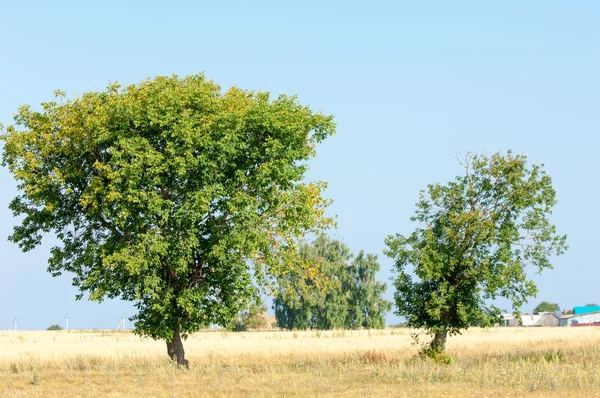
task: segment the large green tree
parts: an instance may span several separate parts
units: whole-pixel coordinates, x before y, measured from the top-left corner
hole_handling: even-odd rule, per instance
[[[186,366],[182,338],[206,324],[227,325],[233,316],[259,295],[259,287],[272,285],[272,277],[286,273],[296,263],[285,259],[293,255],[296,237],[326,227],[330,220],[323,215],[327,202],[320,197],[324,183],[303,183],[307,160],[314,156],[316,145],[335,131],[332,117],[313,112],[294,97],[281,96],[273,100],[268,93],[246,91],[235,87],[223,92],[218,85],[200,75],[184,77],[160,77],[123,88],[113,83],[104,92],[90,92],[64,102],[64,93],[55,92],[61,100],[44,103],[39,111],[23,105],[4,134],[3,165],[8,166],[18,184],[19,194],[9,205],[19,222],[10,238],[26,252],[39,245],[44,235],[54,234],[60,242],[51,249],[47,270],[55,277],[65,271],[74,274],[73,283],[92,300],[117,297],[134,302],[139,312],[134,317],[136,333],[167,341],[168,356]]]
[[[301,270],[307,269],[313,272],[300,274],[288,274],[278,278],[278,293],[274,303],[275,313],[279,327],[291,329],[383,328],[385,323],[384,314],[391,309],[391,303],[382,298],[387,286],[375,279],[380,267],[376,255],[366,254],[362,251],[355,257],[345,244],[337,240],[321,235],[311,243],[300,244],[298,259],[300,266],[294,269]]]
[[[558,235],[549,218],[556,201],[551,179],[539,165],[527,165],[526,156],[514,155],[509,151],[506,155],[497,153],[490,156],[467,155],[462,162],[464,173],[445,185],[433,184],[420,194],[416,212],[411,220],[421,224],[408,236],[398,235],[388,237],[386,254],[395,260],[397,274],[395,299],[397,314],[405,317],[408,326],[426,329],[433,337],[430,348],[444,351],[447,336],[473,326],[489,326],[498,324],[501,310],[489,302],[501,297],[510,300],[515,311],[531,296],[536,294],[536,285],[527,277],[527,266],[539,272],[551,267],[550,258],[566,251],[566,236]]]

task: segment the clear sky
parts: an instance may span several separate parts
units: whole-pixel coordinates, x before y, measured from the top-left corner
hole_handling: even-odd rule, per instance
[[[596,1],[515,1],[487,2],[465,1],[371,2],[347,1],[252,1],[160,1],[0,1],[0,123],[9,124],[19,105],[51,100],[53,90],[60,89],[71,95],[105,88],[108,82],[136,83],[150,76],[204,72],[224,88],[234,85],[249,89],[298,95],[302,103],[336,116],[338,134],[322,144],[311,166],[309,178],[329,181],[327,196],[335,201],[330,211],[338,216],[339,228],[332,233],[353,248],[379,254],[382,270],[378,277],[384,281],[390,278],[392,261],[382,255],[387,234],[412,232],[410,220],[419,191],[431,182],[446,182],[462,171],[454,156],[467,151],[488,153],[508,150],[529,155],[531,163],[544,163],[554,182],[559,202],[552,217],[560,233],[568,234],[569,252],[553,261],[555,268],[535,277],[540,293],[522,309],[529,312],[541,300],[556,302],[563,308],[600,301],[600,268],[597,260],[600,186],[598,161],[600,105],[600,3]],[[53,279],[45,270],[51,239],[35,251],[24,254],[6,239],[15,223],[7,203],[16,195],[16,184],[5,168],[0,173],[0,329],[12,329],[14,316],[22,329],[43,329],[53,323],[63,324],[67,312],[72,328],[114,328],[124,315],[134,315],[131,304],[113,301],[100,304],[73,300],[76,293],[67,274]],[[399,320],[390,313],[388,324]],[[388,298],[393,294],[388,280]]]

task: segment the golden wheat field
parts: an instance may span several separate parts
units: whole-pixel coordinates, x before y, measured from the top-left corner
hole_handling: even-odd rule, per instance
[[[474,329],[448,340],[448,350],[454,359],[448,366],[415,357],[418,348],[411,344],[411,330],[401,328],[371,331],[286,332],[282,331],[244,332],[205,331],[190,336],[185,343],[187,357],[191,363],[191,370],[176,369],[168,360],[164,343],[140,338],[128,332],[0,331],[0,397],[266,397],[290,396],[397,397],[600,396],[600,328],[584,328],[514,328]]]

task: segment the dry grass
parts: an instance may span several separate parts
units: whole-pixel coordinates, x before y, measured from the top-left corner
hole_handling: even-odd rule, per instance
[[[142,339],[127,332],[0,332],[0,397],[111,397],[286,396],[388,396],[392,397],[459,396],[600,396],[600,328],[498,328],[487,330],[471,330],[463,335],[449,339],[448,349],[454,359],[450,365],[438,365],[429,360],[414,359],[417,348],[411,346],[410,330],[388,329],[381,331],[286,332],[257,332],[231,333],[215,331],[197,333],[186,341],[185,348],[192,367],[189,371],[178,370],[167,360],[165,343]]]

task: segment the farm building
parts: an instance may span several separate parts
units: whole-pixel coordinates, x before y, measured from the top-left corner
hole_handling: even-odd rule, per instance
[[[591,312],[580,314],[564,315],[560,317],[560,326],[600,326],[600,311]]]
[[[521,326],[520,325],[520,323],[518,318],[517,318],[512,314],[503,314],[502,316],[503,318],[504,326],[509,327]]]
[[[544,326],[559,326],[559,318],[553,313],[550,312],[546,313],[541,313],[538,315],[525,314],[521,315],[521,319],[517,318],[512,314],[503,314],[504,326],[510,327],[523,326],[537,326],[535,327]]]
[[[600,311],[600,306],[578,306],[573,308],[573,314],[580,315],[578,314],[583,314]]]
[[[559,326],[559,319],[554,313],[548,312],[546,313],[541,313],[538,315],[533,315],[525,314],[521,316],[521,326]]]

